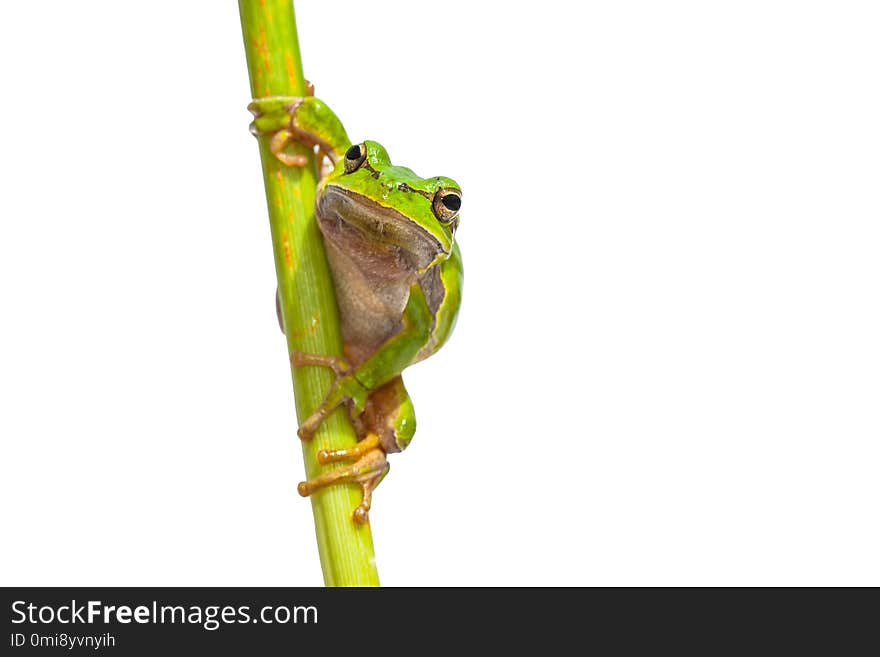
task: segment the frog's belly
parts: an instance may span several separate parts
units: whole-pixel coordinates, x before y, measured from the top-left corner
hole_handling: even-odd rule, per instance
[[[352,252],[342,248],[332,239],[325,239],[325,246],[334,282],[347,358],[356,366],[373,353],[384,342],[401,329],[401,318],[408,299],[410,286],[415,279],[415,273],[391,251],[371,251],[367,253]]]

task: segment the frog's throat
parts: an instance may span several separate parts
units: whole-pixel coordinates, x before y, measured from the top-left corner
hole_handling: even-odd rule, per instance
[[[367,198],[339,187],[326,186],[318,199],[317,214],[320,228],[326,238],[338,242],[348,242],[350,247],[356,243],[366,249],[370,243],[392,247],[400,251],[411,269],[423,272],[438,262],[446,259],[451,251],[451,245],[447,248],[434,236],[415,222],[394,209],[383,206]]]

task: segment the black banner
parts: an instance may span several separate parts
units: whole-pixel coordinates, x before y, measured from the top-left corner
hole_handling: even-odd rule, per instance
[[[419,654],[427,649],[458,648],[466,652],[480,646],[514,646],[543,654],[551,647],[583,648],[600,644],[624,650],[648,647],[727,647],[788,649],[806,639],[813,648],[824,646],[838,652],[848,644],[857,645],[877,613],[875,590],[765,589],[367,589],[262,588],[3,588],[4,655],[40,652],[119,655],[208,653],[247,654],[268,650],[289,653],[319,650],[321,655],[374,654],[396,645]]]

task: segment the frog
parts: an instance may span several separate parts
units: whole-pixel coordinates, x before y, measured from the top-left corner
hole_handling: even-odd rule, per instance
[[[448,176],[420,177],[409,168],[392,164],[387,150],[377,141],[352,142],[337,115],[326,103],[315,97],[310,84],[305,97],[279,96],[257,99],[247,107],[255,117],[250,129],[255,135],[268,137],[270,153],[287,167],[309,167],[310,159],[289,149],[294,142],[306,145],[314,151],[320,176],[316,192],[315,212],[334,285],[343,343],[343,357],[295,352],[290,355],[292,367],[328,367],[335,373],[335,380],[320,406],[297,428],[299,439],[309,441],[325,418],[341,405],[346,408],[358,439],[352,448],[317,451],[316,458],[321,465],[346,463],[297,485],[303,498],[329,486],[352,482],[361,486],[362,499],[351,515],[354,523],[368,523],[373,491],[391,469],[386,456],[407,449],[417,428],[414,407],[400,375],[408,367],[436,353],[447,342],[455,326],[462,299],[463,272],[462,257],[455,235],[460,223],[462,187]],[[276,292],[279,323],[284,331]]]

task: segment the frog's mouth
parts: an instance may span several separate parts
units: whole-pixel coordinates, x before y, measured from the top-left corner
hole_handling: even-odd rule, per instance
[[[409,268],[422,272],[437,261],[449,255],[439,240],[406,216],[360,195],[341,188],[328,185],[320,196],[317,207],[317,215],[320,228],[325,237],[350,254],[370,259],[380,259],[390,257],[404,260]]]

